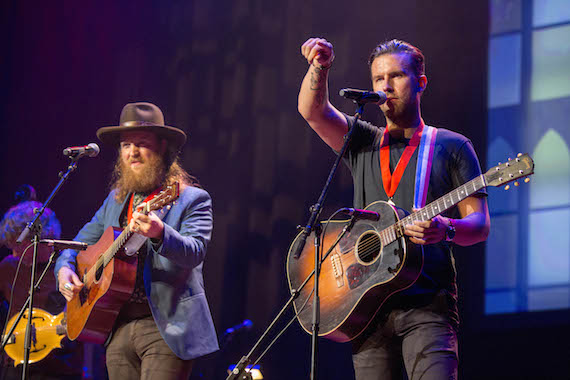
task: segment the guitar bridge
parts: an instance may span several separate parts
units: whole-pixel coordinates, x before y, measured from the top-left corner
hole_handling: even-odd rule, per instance
[[[330,258],[332,267],[333,269],[333,274],[335,278],[337,285],[338,288],[344,286],[343,269],[341,259],[339,254],[333,254]]]

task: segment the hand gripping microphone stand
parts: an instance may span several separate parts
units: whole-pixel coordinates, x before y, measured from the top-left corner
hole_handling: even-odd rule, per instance
[[[26,239],[31,232],[33,236],[31,240],[34,246],[31,270],[29,296],[21,311],[12,327],[11,331],[7,334],[2,344],[1,349],[3,350],[9,340],[10,336],[24,314],[24,310],[28,308],[24,350],[24,358],[22,374],[22,380],[27,380],[29,375],[29,358],[31,346],[32,330],[32,315],[35,286],[35,274],[38,250],[41,234],[41,229],[40,218],[47,207],[69,176],[77,167],[77,162],[83,155],[70,156],[71,162],[65,173],[60,172],[60,180],[50,195],[41,208],[36,211],[34,219],[29,222],[18,238],[16,243],[20,243]]]
[[[275,324],[281,317],[287,308],[298,296],[301,290],[308,282],[314,274],[314,278],[312,328],[311,355],[311,371],[310,380],[317,380],[317,374],[318,334],[319,333],[320,315],[319,287],[320,261],[319,255],[321,243],[321,225],[318,218],[329,189],[338,168],[338,166],[347,149],[353,133],[354,127],[361,117],[365,103],[370,103],[370,99],[364,99],[353,100],[357,104],[357,108],[352,125],[349,124],[348,132],[344,137],[344,143],[330,171],[329,175],[318,199],[317,203],[310,207],[311,214],[308,221],[296,242],[295,246],[291,248],[292,255],[295,259],[299,258],[305,245],[307,237],[315,230],[314,244],[315,246],[315,267],[313,271],[301,285],[299,289],[294,290],[290,298],[251,350],[246,356],[242,357],[240,361],[235,367],[226,380],[240,380],[246,378],[244,374],[247,366],[251,361],[250,357],[254,352]]]

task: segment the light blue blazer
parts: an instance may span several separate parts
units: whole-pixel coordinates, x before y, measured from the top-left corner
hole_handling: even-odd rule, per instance
[[[162,245],[155,250],[149,240],[141,249],[147,248],[147,254],[144,270],[144,280],[145,290],[154,319],[163,338],[177,356],[185,360],[192,359],[213,352],[219,349],[215,330],[205,294],[202,268],[208,242],[210,241],[213,223],[211,198],[207,192],[201,189],[188,186],[181,193],[179,198],[170,210],[163,209],[164,235]],[[80,231],[74,239],[91,245],[96,243],[109,226],[120,227],[119,218],[130,195],[123,202],[118,203],[111,192],[93,218]],[[77,251],[65,249],[57,260],[55,268],[56,276],[61,266],[67,266],[75,270]]]

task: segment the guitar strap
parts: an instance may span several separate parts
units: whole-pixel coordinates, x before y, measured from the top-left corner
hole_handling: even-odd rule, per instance
[[[132,193],[130,199],[127,214],[127,219],[126,224],[130,223],[134,209],[134,199],[135,195],[136,194]],[[140,201],[141,204],[150,200],[155,196],[161,191],[162,191],[162,188],[159,188],[154,191],[147,197],[141,202]]]
[[[423,122],[415,131],[408,145],[405,149],[394,170],[394,173],[392,174],[389,167],[390,163],[390,136],[387,127],[385,130],[380,143],[380,160],[382,180],[384,189],[389,198],[389,203],[392,200],[406,168],[412,156],[420,142],[424,126]]]
[[[419,209],[424,207],[426,203],[428,187],[435,148],[435,144],[437,133],[437,129],[434,127],[426,125],[423,130],[419,147],[419,149],[416,170],[415,190],[414,201],[414,208]]]
[[[406,167],[416,149],[419,148],[416,170],[414,204],[414,208],[419,209],[424,206],[427,198],[427,192],[433,159],[437,129],[422,123],[416,130],[409,143],[397,164],[393,174],[391,172],[389,167],[390,157],[389,135],[387,127],[385,130],[380,143],[380,156],[382,180],[384,189],[389,198],[389,203],[396,191]]]

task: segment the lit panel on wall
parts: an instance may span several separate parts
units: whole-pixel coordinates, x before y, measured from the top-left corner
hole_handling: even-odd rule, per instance
[[[518,311],[516,294],[514,290],[508,290],[510,291],[489,292],[486,294],[485,305],[485,314],[492,314],[513,313]]]
[[[490,40],[489,49],[489,67],[488,90],[489,88],[488,105],[489,108],[499,107],[512,105],[520,103],[521,95],[521,34],[514,34],[504,36],[494,37]]]
[[[570,281],[570,257],[568,254],[568,248],[570,245],[570,236],[569,232],[570,220],[570,210],[566,209],[560,209],[551,211],[532,212],[529,219],[530,223],[528,268],[528,280],[529,286],[543,286],[564,284],[568,285]]]
[[[535,173],[529,185],[507,193],[495,188],[489,189],[489,208],[492,221],[491,233],[487,242],[485,290],[485,313],[492,314],[565,309],[570,307],[570,131],[567,126],[570,102],[570,2],[566,0],[490,0],[489,72],[488,85],[488,161],[490,166],[501,160],[503,153],[512,155],[516,152],[530,152],[535,162]]]
[[[559,288],[536,289],[528,292],[528,311],[538,311],[562,309],[570,307],[570,291],[568,287],[563,287]]]
[[[535,173],[530,183],[530,205],[532,209],[561,206],[568,206],[570,203],[570,153],[567,145],[562,137],[554,130],[550,129],[545,134],[537,143],[536,147],[533,154],[535,165]]]
[[[492,0],[490,3],[491,20],[490,25],[491,34],[494,34],[517,31],[521,29],[521,0]]]
[[[532,101],[553,99],[561,97],[570,96],[570,75],[569,71],[570,63],[570,25],[558,27],[534,31],[532,41],[532,66],[531,89],[531,97]]]
[[[533,26],[536,27],[545,26],[559,23],[568,22],[570,21],[570,6],[568,0],[534,0],[533,5]]]
[[[490,234],[487,240],[486,259],[486,286],[487,290],[507,288],[514,289],[517,284],[517,255],[519,250],[518,243],[518,215],[510,215],[508,216],[502,216],[492,217],[491,223],[492,227]]]

